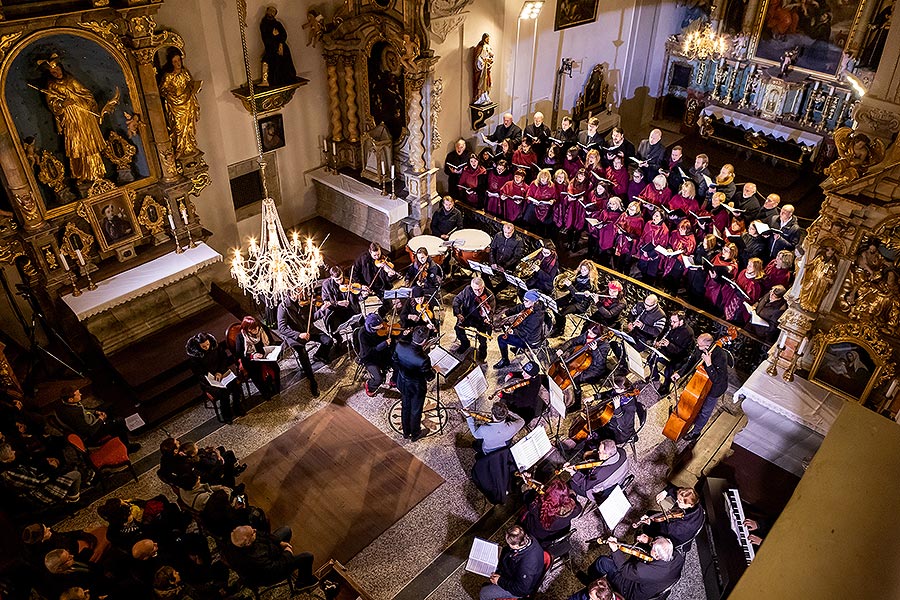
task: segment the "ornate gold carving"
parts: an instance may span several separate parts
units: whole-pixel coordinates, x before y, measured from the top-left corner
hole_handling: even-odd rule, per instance
[[[344,57],[344,63],[343,67],[344,75],[344,83],[346,99],[346,110],[348,135],[349,141],[354,142],[358,141],[359,137],[359,122],[357,108],[357,97],[355,84],[354,61],[351,57]]]
[[[173,150],[170,144],[158,144],[157,146],[159,155],[163,169],[164,175],[168,178],[174,178],[178,176],[178,171]]]
[[[43,150],[37,162],[39,168],[38,175],[38,180],[50,187],[60,201],[65,203],[70,201],[74,198],[72,192],[65,183],[65,165],[48,150]]]
[[[21,209],[26,220],[33,221],[40,220],[40,217],[37,205],[33,197],[29,191],[22,194],[14,194],[17,203]]]
[[[0,262],[11,264],[13,263],[16,257],[24,255],[23,246],[19,240],[11,240],[0,245]]]
[[[128,22],[132,36],[139,37],[150,35],[155,31],[157,25],[153,17],[149,15],[140,15],[132,18]]]
[[[191,178],[192,186],[189,194],[198,198],[203,189],[204,189],[210,185],[211,179],[208,172],[204,171]]]
[[[255,100],[258,113],[269,112],[279,110],[292,100],[297,88],[308,84],[308,80],[303,78],[298,78],[298,81],[289,85],[273,88],[269,88],[264,91],[255,88],[253,97]],[[244,107],[248,112],[252,112],[250,101],[250,95],[248,86],[242,86],[242,87],[231,90],[232,94],[241,101]]]
[[[53,271],[59,269],[60,267],[57,257],[54,252],[52,244],[46,244],[40,247],[40,251],[49,270]]]
[[[863,133],[855,131],[847,127],[841,127],[834,133],[834,141],[839,157],[823,171],[831,178],[831,185],[840,185],[857,179],[865,174],[871,166],[877,164],[883,160],[885,155],[885,147],[881,140],[871,138]]]
[[[835,248],[828,246],[823,246],[805,269],[799,295],[799,303],[801,308],[808,311],[815,312],[836,278],[837,270],[837,261]]]
[[[67,222],[64,229],[59,245],[61,252],[69,257],[78,265],[75,249],[80,247],[83,256],[87,256],[95,240],[92,235],[82,230],[72,222]],[[79,210],[83,207],[85,203],[79,203]],[[85,209],[85,215],[87,214]]]
[[[784,329],[796,332],[804,335],[812,326],[815,319],[799,311],[788,309],[778,321]]]
[[[900,215],[895,215],[880,222],[872,232],[873,236],[878,238],[882,243],[896,253],[900,251]]]
[[[116,47],[123,55],[126,49],[118,34],[113,31],[121,28],[119,22],[112,22],[105,20],[100,21],[94,21],[82,22],[77,25],[93,32]]]
[[[431,94],[431,121],[432,137],[431,144],[432,150],[438,150],[442,144],[441,136],[437,126],[439,114],[442,112],[442,104],[443,82],[440,78],[433,82]]]
[[[137,151],[135,146],[131,144],[114,130],[112,130],[107,138],[107,143],[102,153],[107,158],[120,170],[129,169]]]
[[[331,135],[332,139],[337,142],[342,141],[343,137],[341,114],[341,104],[340,100],[336,64],[337,61],[333,54],[326,57],[326,70],[329,100],[331,127],[332,131]]]
[[[18,229],[18,225],[15,219],[15,215],[11,212],[0,210],[0,235],[11,233]]]
[[[23,31],[17,31],[0,36],[0,60],[5,57],[5,53],[14,42],[23,35]]]
[[[139,65],[148,65],[153,63],[153,59],[157,51],[156,47],[133,49],[132,52],[135,56]]]
[[[873,351],[871,357],[876,364],[881,367],[877,374],[877,379],[869,387],[874,388],[893,376],[895,366],[893,362],[888,362],[891,357],[893,350],[891,346],[870,323],[847,322],[837,325],[827,332],[815,335],[811,341],[814,355],[818,357],[816,362],[818,363],[821,358],[820,354],[823,349],[839,341],[847,341],[867,347]],[[814,372],[819,365],[815,364],[813,370]],[[864,394],[860,400],[866,399]]]
[[[150,233],[155,235],[165,229],[165,217],[167,213],[167,209],[159,203],[150,195],[147,195],[143,198],[140,211],[137,216],[138,223],[147,229]]]
[[[90,197],[100,195],[115,189],[116,185],[112,182],[106,179],[98,179],[93,182],[88,190],[87,196]]]

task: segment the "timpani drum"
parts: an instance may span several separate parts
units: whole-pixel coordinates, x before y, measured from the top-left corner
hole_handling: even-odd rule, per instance
[[[428,250],[429,255],[436,264],[442,264],[448,247],[441,245],[445,242],[439,237],[430,235],[419,235],[410,239],[407,245],[407,249],[411,262],[415,265],[417,249],[424,247]]]
[[[483,231],[475,229],[460,229],[450,235],[450,240],[462,240],[456,242],[453,246],[453,257],[464,267],[469,268],[468,260],[473,260],[477,262],[484,263],[488,260],[490,253],[489,249],[491,242],[491,238],[489,234]]]

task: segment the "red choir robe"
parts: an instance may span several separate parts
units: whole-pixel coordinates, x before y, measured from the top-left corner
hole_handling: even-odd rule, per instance
[[[644,226],[642,234],[636,247],[636,252],[635,256],[639,259],[639,269],[644,273],[652,277],[656,275],[658,271],[661,255],[652,249],[648,252],[641,249],[648,244],[654,247],[658,245],[665,247],[668,241],[669,231],[665,223],[655,224],[651,221],[647,221]]]
[[[779,268],[776,263],[776,259],[772,259],[766,266],[764,270],[763,287],[763,293],[767,292],[776,285],[783,285],[786,289],[790,287],[792,272],[790,269]]]
[[[512,162],[513,164],[513,169],[522,168],[526,171],[526,181],[531,179],[536,175],[538,158],[534,151],[524,152],[521,150],[516,150],[513,154]]]
[[[501,200],[500,191],[505,183],[512,180],[513,175],[508,169],[502,175],[493,170],[488,173],[487,182],[487,187],[485,195],[485,211],[495,216],[502,218],[504,214],[503,209],[503,203]]]
[[[615,251],[616,255],[636,255],[638,246],[638,242],[643,231],[644,220],[641,215],[632,216],[623,211],[616,223],[617,231],[615,246]]]
[[[730,285],[726,284],[721,288],[720,301],[727,321],[742,325],[747,322],[750,316],[744,305],[745,299]],[[735,281],[738,285],[750,298],[747,302],[752,305],[756,304],[762,294],[763,278],[748,279],[745,268],[738,274]]]
[[[485,168],[479,165],[475,170],[468,163],[460,175],[459,184],[462,199],[472,206],[480,207],[483,189],[479,189],[484,185],[484,176],[487,172]]]
[[[696,247],[696,239],[692,233],[683,236],[677,228],[670,232],[668,242],[666,247],[673,251],[682,250],[682,255],[661,258],[662,275],[665,277],[676,278],[680,279],[685,269],[683,261],[681,257],[686,256],[693,257]]]
[[[663,188],[663,190],[657,190],[654,185],[651,183],[644,187],[639,196],[657,206],[666,206],[671,197],[671,190],[667,187]]]
[[[699,204],[695,198],[688,198],[676,193],[669,201],[666,205],[671,211],[680,210],[684,213],[684,216],[690,218],[689,212],[693,212],[699,215]]]
[[[620,217],[624,214],[622,211],[617,211],[604,208],[596,217],[600,222],[598,229],[598,246],[601,253],[610,251],[614,245],[618,231],[616,227]]]
[[[554,180],[554,185],[556,188],[556,201],[553,207],[553,222],[557,229],[562,229],[566,227],[566,216],[569,209],[568,183],[560,184]]]
[[[722,308],[721,299],[721,294],[722,288],[728,287],[728,284],[721,281],[721,277],[713,277],[708,274],[705,286],[705,297],[712,305],[717,307]],[[736,260],[724,260],[720,251],[710,262],[715,266],[728,266],[727,277],[732,278],[737,271],[737,264]]]
[[[730,213],[725,209],[721,207],[709,210],[709,214],[712,218],[712,224],[723,237],[730,221],[731,217]],[[711,228],[709,232],[713,232]]]
[[[588,203],[589,199],[588,184],[587,179],[583,182],[578,182],[576,178],[570,181],[566,203],[567,209],[565,223],[565,228],[581,231],[585,229],[585,208],[581,202]]]
[[[614,183],[612,194],[621,198],[626,201],[631,201],[623,197],[627,194],[628,188],[629,176],[627,168],[616,169],[611,166],[606,168],[605,173],[606,178]]]
[[[584,167],[584,163],[580,158],[576,157],[575,160],[569,160],[567,156],[562,163],[562,167],[568,175],[570,180],[574,180],[577,174],[578,170]]]
[[[514,180],[510,180],[503,185],[501,189],[501,199],[503,203],[505,219],[510,222],[515,222],[521,217],[524,211],[524,204],[526,195],[528,190],[528,186],[524,181],[518,185]]]
[[[529,186],[527,193],[527,197],[529,201],[533,200],[548,201],[555,203],[557,195],[556,187],[552,180],[550,183],[541,185],[536,181]],[[535,217],[538,221],[546,223],[552,216],[553,205],[533,203]]]
[[[610,196],[606,190],[598,194],[596,186],[587,193],[589,199],[585,213],[585,217],[597,218],[597,213],[607,206],[608,200]],[[599,236],[599,227],[590,225],[587,221],[585,226],[591,239],[596,243]]]

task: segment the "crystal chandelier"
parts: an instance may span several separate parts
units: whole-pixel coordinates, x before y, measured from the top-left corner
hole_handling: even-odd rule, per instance
[[[324,263],[320,250],[310,238],[301,241],[298,232],[293,232],[289,241],[281,223],[274,200],[268,194],[265,172],[266,166],[257,119],[257,111],[246,36],[246,26],[247,9],[245,0],[237,0],[238,13],[245,70],[250,94],[251,116],[256,142],[260,176],[263,190],[261,235],[259,243],[251,236],[246,260],[241,250],[235,248],[231,263],[231,274],[241,288],[257,302],[271,307],[276,305],[293,290],[312,291],[319,278],[319,272]]]
[[[725,55],[728,50],[728,40],[726,36],[716,34],[708,23],[699,24],[695,22],[684,31],[681,51],[682,55],[690,60],[700,60],[717,59]]]

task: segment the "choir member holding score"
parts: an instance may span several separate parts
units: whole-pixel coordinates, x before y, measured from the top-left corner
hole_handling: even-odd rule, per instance
[[[501,198],[501,189],[505,183],[512,180],[513,175],[506,160],[502,158],[496,162],[494,169],[489,171],[487,175],[487,185],[485,195],[485,212],[499,218],[504,218],[503,206],[503,202]]]
[[[482,207],[483,201],[484,191],[486,187],[486,178],[487,170],[481,165],[477,155],[471,154],[468,159],[466,164],[459,177],[458,187],[461,195],[461,199],[471,206],[478,208]]]
[[[525,182],[526,173],[524,169],[516,169],[512,180],[505,183],[501,188],[501,200],[503,204],[505,219],[511,223],[521,222],[525,207],[525,200],[528,190],[528,186]]]

